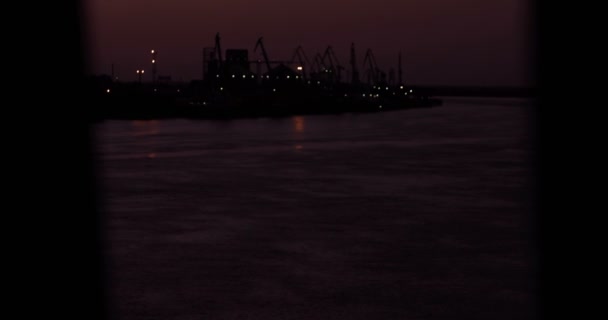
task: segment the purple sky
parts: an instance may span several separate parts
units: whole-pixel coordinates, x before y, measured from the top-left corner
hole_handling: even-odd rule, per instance
[[[358,62],[361,66],[367,47],[372,49],[380,67],[386,71],[397,66],[398,52],[402,52],[405,83],[447,85],[528,85],[531,67],[529,41],[532,22],[528,11],[530,2],[522,0],[322,0],[299,1],[279,0],[229,0],[205,1],[183,0],[89,0],[87,10],[91,59],[91,72],[109,74],[114,62],[116,75],[122,80],[136,80],[136,68],[150,69],[149,61],[151,48],[157,50],[158,75],[169,75],[175,80],[200,79],[202,64],[202,47],[213,47],[215,32],[220,32],[222,39],[222,49],[239,48],[249,49],[251,61],[258,57],[252,52],[257,38],[263,36],[270,60],[288,60],[297,46],[302,45],[309,57],[331,45],[344,66],[348,65],[350,43],[355,41]]]

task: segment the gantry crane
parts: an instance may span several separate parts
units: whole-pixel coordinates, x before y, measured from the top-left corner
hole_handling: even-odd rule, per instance
[[[368,84],[374,84],[378,83],[379,73],[380,71],[377,65],[375,58],[371,49],[368,49],[365,56],[363,64],[365,66],[367,62],[368,68],[366,71],[367,74]]]
[[[398,61],[398,77],[399,85],[403,85],[402,76],[402,57],[401,52],[399,52]]]
[[[299,62],[302,67],[302,75],[306,81],[307,77],[306,73],[308,66],[312,66],[303,49],[302,46],[298,46],[295,51],[291,59],[291,63],[293,64],[295,60],[296,56],[298,58]]]
[[[260,47],[262,51],[263,56],[267,67],[267,72],[270,72],[272,69],[270,65],[270,62],[267,55],[265,48],[263,44],[263,37],[260,37],[257,41],[254,49],[254,53],[256,51],[258,47]]]
[[[318,73],[322,72],[322,68],[325,69],[327,68],[323,62],[322,56],[318,53],[315,56],[314,60],[313,58],[313,63],[311,66],[311,71],[314,73]]]
[[[352,74],[352,78],[351,80],[352,84],[358,84],[359,82],[359,74],[356,62],[356,58],[355,47],[354,43],[351,44],[350,59],[351,69]]]
[[[221,71],[222,69],[222,62],[223,64],[222,58],[222,54],[220,41],[220,37],[219,32],[216,34],[215,41],[215,51],[218,56],[218,66]]]
[[[331,46],[328,46],[322,58],[322,61],[325,62],[326,57],[329,62],[330,72],[331,70],[332,74],[330,78],[336,82],[340,82],[341,78],[341,70],[344,69],[341,65]]]

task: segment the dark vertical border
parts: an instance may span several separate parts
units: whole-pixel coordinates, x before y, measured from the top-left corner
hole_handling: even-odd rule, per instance
[[[543,85],[542,68],[544,67],[540,58],[544,49],[541,44],[542,37],[541,34],[543,21],[541,15],[541,0],[534,0],[529,2],[530,16],[532,20],[530,42],[532,70],[533,82],[536,88],[537,93],[535,107],[531,114],[531,123],[533,136],[532,153],[533,191],[533,225],[535,226],[536,234],[534,245],[534,251],[536,254],[535,269],[536,279],[533,279],[537,292],[537,319],[547,319],[545,284],[545,280],[543,270],[545,259],[544,255],[546,246],[543,227],[544,211],[544,203],[545,201],[543,193],[543,170],[542,166],[543,156],[542,144],[543,136],[543,111],[545,102],[545,91]]]
[[[10,196],[17,206],[7,205],[3,213],[23,219],[22,223],[5,225],[17,233],[10,239],[20,245],[18,261],[20,267],[18,288],[24,292],[21,306],[15,316],[7,313],[8,317],[27,319],[78,319],[99,320],[107,318],[100,218],[97,199],[93,146],[92,125],[87,107],[87,97],[83,95],[86,61],[85,35],[86,19],[83,5],[86,1],[67,0],[58,1],[11,3],[5,12],[10,22],[9,32],[13,42],[3,48],[12,55],[4,64],[11,71],[5,71],[8,79],[17,84],[11,94],[10,106],[21,114],[14,116],[6,116],[3,121],[17,125],[10,132],[9,139],[18,141],[16,151],[6,151],[11,159],[17,159],[17,167],[5,166],[5,170],[19,174],[12,189],[16,189],[18,198]]]

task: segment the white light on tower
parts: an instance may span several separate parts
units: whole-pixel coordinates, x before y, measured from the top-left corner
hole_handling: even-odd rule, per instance
[[[155,52],[156,51],[152,49],[151,52],[151,54],[154,54]]]
[[[298,66],[297,69],[299,71],[303,70],[303,67],[302,66]]]

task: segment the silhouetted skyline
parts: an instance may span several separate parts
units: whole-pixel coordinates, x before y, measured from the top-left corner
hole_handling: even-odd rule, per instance
[[[302,45],[310,59],[317,52],[322,53],[329,44],[333,47],[342,65],[348,67],[350,43],[355,42],[360,68],[367,48],[372,49],[381,68],[388,72],[391,67],[397,68],[398,52],[403,52],[403,78],[407,83],[437,85],[492,85],[518,86],[531,84],[530,46],[531,21],[528,1],[518,0],[455,0],[451,1],[429,0],[398,1],[394,0],[323,0],[299,1],[263,0],[259,1],[231,0],[204,2],[188,0],[91,0],[88,6],[89,39],[91,58],[91,72],[110,74],[112,62],[119,79],[128,81],[137,79],[136,69],[150,69],[150,49],[157,49],[158,75],[170,75],[173,79],[187,81],[201,77],[203,47],[214,47],[214,35],[219,32],[222,38],[222,49],[240,48],[249,49],[251,61],[259,56],[253,50],[256,40],[262,35],[271,60],[289,60],[298,45]]]

